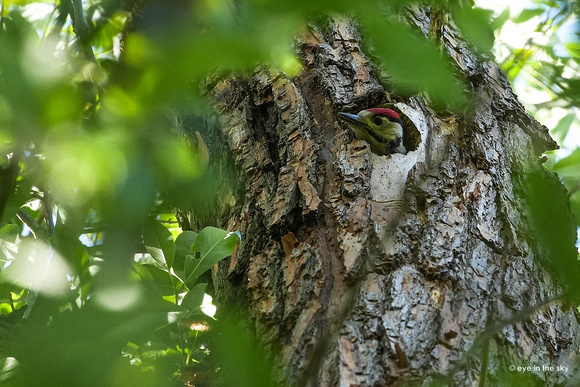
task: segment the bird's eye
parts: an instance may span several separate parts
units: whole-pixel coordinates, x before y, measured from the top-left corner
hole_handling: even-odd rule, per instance
[[[380,126],[381,126],[383,122],[383,118],[379,116],[376,116],[372,118],[372,121],[375,125]]]

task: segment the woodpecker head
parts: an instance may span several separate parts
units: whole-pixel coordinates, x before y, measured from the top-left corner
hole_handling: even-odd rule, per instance
[[[403,145],[402,141],[403,137],[403,123],[398,113],[393,110],[386,108],[373,108],[360,111],[357,115],[341,112],[339,113],[339,117],[346,122],[353,131],[357,139],[364,140],[370,144],[371,151],[379,155],[385,155],[393,153],[399,153],[406,154],[406,150]]]

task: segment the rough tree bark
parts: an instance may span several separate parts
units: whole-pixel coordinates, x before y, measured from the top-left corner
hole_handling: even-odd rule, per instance
[[[241,231],[244,238],[235,255],[213,271],[219,300],[245,310],[260,343],[269,347],[279,369],[277,377],[282,386],[383,386],[395,383],[412,383],[445,377],[462,386],[497,381],[509,374],[508,366],[567,366],[568,371],[533,369],[520,375],[538,383],[573,383],[580,332],[574,313],[551,303],[529,315],[517,313],[541,304],[561,291],[537,257],[542,251],[528,217],[525,183],[528,172],[553,180],[538,161],[542,152],[556,146],[546,129],[525,112],[496,63],[478,57],[451,26],[444,23],[438,31],[440,43],[469,82],[475,105],[468,113],[442,116],[421,96],[395,100],[383,87],[368,54],[364,52],[356,25],[346,19],[337,19],[320,29],[313,27],[300,39],[299,52],[305,70],[294,79],[263,66],[250,75],[216,81],[209,93],[219,114],[228,155],[234,162],[238,177],[220,210],[221,227]],[[337,121],[337,111],[355,111],[387,103],[406,117],[408,155],[376,156],[363,141],[353,140],[344,124]],[[427,35],[431,29],[428,10],[413,9],[407,19]],[[495,330],[487,328],[500,321],[511,321]],[[559,190],[557,200],[566,201],[564,190]]]

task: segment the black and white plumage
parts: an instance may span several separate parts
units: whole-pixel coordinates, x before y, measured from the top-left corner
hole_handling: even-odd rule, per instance
[[[353,131],[357,139],[366,141],[370,146],[372,152],[378,155],[386,155],[396,153],[406,154],[407,152],[403,144],[403,123],[398,113],[391,109],[385,108],[371,108],[360,111],[357,115],[348,113],[340,112],[338,117],[346,122]]]

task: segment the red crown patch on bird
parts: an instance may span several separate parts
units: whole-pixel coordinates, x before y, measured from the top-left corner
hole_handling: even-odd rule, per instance
[[[339,118],[347,123],[357,139],[366,141],[370,146],[372,152],[380,156],[396,153],[405,154],[407,153],[402,141],[404,132],[403,123],[398,113],[392,109],[384,108],[370,108],[361,111],[357,114],[342,112],[338,114]]]
[[[387,116],[393,119],[400,120],[400,117],[398,113],[391,109],[385,108],[369,108],[371,109],[366,109],[374,114]]]

